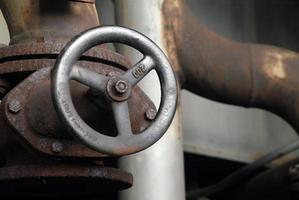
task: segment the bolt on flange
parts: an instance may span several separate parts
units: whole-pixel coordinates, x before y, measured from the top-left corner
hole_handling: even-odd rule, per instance
[[[155,119],[157,113],[156,109],[150,108],[146,110],[145,115],[146,119],[147,119],[151,121]]]
[[[57,141],[56,141],[54,142],[53,142],[51,146],[52,150],[52,152],[57,153],[61,153],[63,150],[63,144],[61,142]]]
[[[10,112],[14,113],[18,113],[22,108],[20,101],[16,100],[11,101],[8,105],[8,108]]]

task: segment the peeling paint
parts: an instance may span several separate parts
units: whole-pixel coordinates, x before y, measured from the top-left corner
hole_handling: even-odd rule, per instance
[[[276,52],[272,51],[274,52],[266,52],[266,56],[265,54],[263,69],[264,67],[265,71],[269,77],[274,78],[281,79],[285,79],[287,76],[287,74],[285,70],[286,66],[285,61],[289,59],[295,58],[297,56],[293,53],[285,52],[286,53]]]

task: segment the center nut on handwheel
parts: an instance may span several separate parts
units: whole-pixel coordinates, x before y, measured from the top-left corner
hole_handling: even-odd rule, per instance
[[[122,80],[117,77],[114,76],[109,79],[109,80],[106,87],[106,91],[111,99],[115,101],[124,101],[128,99],[130,97],[131,93],[131,87],[126,81]]]

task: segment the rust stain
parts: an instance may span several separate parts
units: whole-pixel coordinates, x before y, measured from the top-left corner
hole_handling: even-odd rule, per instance
[[[184,80],[183,75],[181,71],[177,55],[177,45],[176,38],[177,32],[181,22],[180,15],[181,17],[182,8],[181,10],[182,5],[182,1],[180,0],[166,0],[163,2],[162,9],[162,23],[163,29],[162,27],[163,34],[162,32],[163,38],[163,46],[164,46],[171,64],[181,84]]]

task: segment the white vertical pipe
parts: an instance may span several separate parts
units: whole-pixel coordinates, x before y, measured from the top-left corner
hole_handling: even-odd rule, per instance
[[[120,200],[180,200],[185,199],[184,168],[183,161],[182,135],[181,124],[181,109],[179,104],[174,120],[166,133],[156,144],[144,151],[133,155],[124,157],[120,160],[119,164],[121,168],[132,173],[134,177],[134,183],[133,187],[120,193]],[[117,19],[118,25],[132,28],[139,31],[149,37],[161,47],[167,53],[163,40],[162,8],[163,0],[117,0],[115,2]],[[150,73],[147,77],[140,85],[157,106],[159,105],[160,97],[160,89],[158,79],[156,73]],[[121,53],[130,57],[133,62],[140,60],[140,54],[129,48],[121,48]]]
[[[9,34],[8,30],[7,25],[4,18],[2,13],[0,9],[0,44],[3,44],[8,45],[9,41]]]

